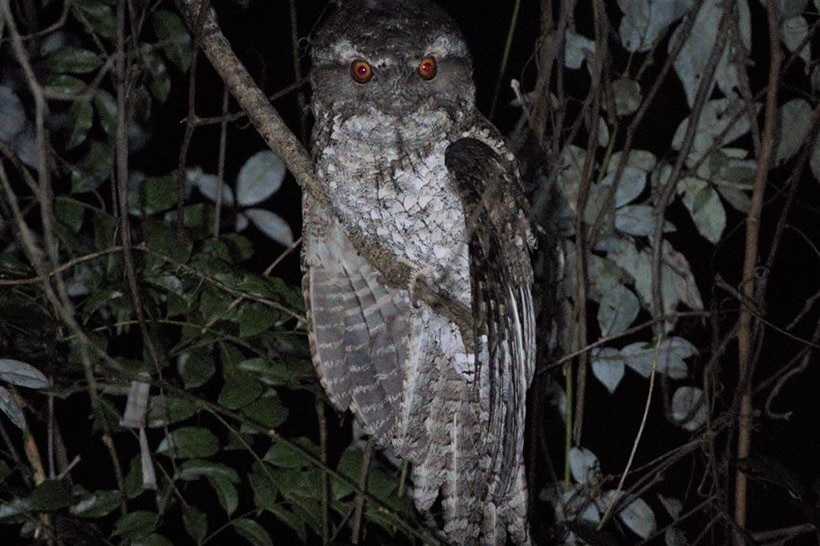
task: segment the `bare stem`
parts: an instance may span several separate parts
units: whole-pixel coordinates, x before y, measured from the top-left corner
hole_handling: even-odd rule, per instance
[[[741,289],[744,299],[760,304],[762,295],[758,293],[755,272],[758,260],[760,222],[769,169],[771,162],[777,118],[777,101],[782,60],[779,33],[780,24],[776,0],[768,0],[766,5],[768,16],[770,59],[763,135],[752,192],[751,202],[746,221],[746,235]],[[740,307],[738,337],[738,366],[740,399],[738,415],[737,459],[744,459],[750,455],[753,418],[752,391],[752,376],[754,365],[751,357],[754,345],[755,313],[750,306],[745,304]],[[747,481],[744,472],[737,470],[734,497],[735,503],[734,520],[737,527],[733,537],[735,546],[745,545],[744,531],[747,523]]]

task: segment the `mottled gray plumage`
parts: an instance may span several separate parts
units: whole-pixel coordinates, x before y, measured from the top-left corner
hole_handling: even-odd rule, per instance
[[[462,36],[446,13],[427,2],[406,0],[350,0],[317,31],[312,44],[312,107],[315,118],[313,151],[318,174],[329,200],[325,206],[304,195],[304,287],[309,310],[309,327],[314,363],[331,401],[342,410],[350,409],[379,444],[413,463],[413,500],[420,511],[428,511],[440,496],[445,536],[455,544],[504,544],[508,535],[516,544],[530,542],[526,517],[527,495],[522,457],[525,397],[534,367],[534,323],[531,294],[530,232],[513,159],[496,129],[475,109],[471,59]],[[430,303],[416,298],[412,287],[386,286],[376,267],[355,251],[350,234],[374,241],[391,255],[414,268],[434,289],[471,310],[473,330],[464,332]]]

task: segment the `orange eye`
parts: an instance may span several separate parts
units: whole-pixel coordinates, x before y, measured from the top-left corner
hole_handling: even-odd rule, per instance
[[[353,80],[359,83],[365,83],[371,80],[373,76],[373,69],[370,64],[363,60],[356,60],[351,63],[350,73]]]
[[[437,71],[437,62],[433,56],[427,56],[422,59],[417,68],[417,72],[421,78],[425,80],[429,80],[433,79],[436,75]]]

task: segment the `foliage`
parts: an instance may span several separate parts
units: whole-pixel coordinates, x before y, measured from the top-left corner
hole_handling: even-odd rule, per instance
[[[316,431],[324,414],[315,412],[316,399],[322,399],[307,350],[300,288],[273,275],[252,273],[255,247],[272,240],[289,252],[295,241],[287,222],[268,208],[286,176],[284,163],[268,150],[245,157],[233,184],[199,166],[157,171],[158,165],[137,161],[124,172],[118,165],[144,149],[156,154],[156,119],[174,87],[183,84],[193,63],[190,33],[171,5],[150,6],[127,31],[117,17],[126,3],[86,0],[68,3],[41,2],[33,9],[51,25],[39,29],[26,19],[22,4],[1,3],[0,17],[7,32],[2,51],[4,65],[21,68],[0,84],[2,122],[2,257],[0,305],[0,409],[4,413],[0,523],[28,539],[68,544],[125,543],[134,545],[219,544],[232,540],[263,546],[272,544],[274,535],[301,542],[327,533],[323,505],[341,522],[352,509],[362,454],[351,449],[333,454],[332,465]],[[380,470],[370,477],[368,519],[388,537],[409,517],[408,504],[396,496],[397,482]],[[31,99],[39,92],[48,100],[48,112]],[[117,39],[127,34],[135,39],[121,52]],[[326,498],[324,481],[332,477],[333,497]],[[17,50],[17,39],[25,39],[36,46]],[[37,139],[49,142],[41,156]],[[24,74],[29,65],[38,73],[33,78]]]
[[[761,201],[786,191],[793,200],[810,167],[819,180],[820,171],[808,161],[820,151],[816,78],[819,73],[808,46],[817,29],[816,16],[805,2],[753,5],[745,0],[732,1],[619,1],[620,23],[604,19],[604,3],[592,2],[592,27],[566,29],[564,47],[543,51],[541,73],[582,84],[577,88],[557,89],[547,97],[553,112],[545,112],[543,149],[547,152],[533,188],[536,217],[548,219],[557,207],[559,219],[545,229],[561,230],[566,267],[560,289],[569,302],[560,318],[569,334],[543,361],[548,368],[555,353],[564,354],[563,385],[535,386],[546,389],[565,423],[563,482],[547,483],[541,494],[553,505],[564,543],[584,543],[614,520],[622,535],[674,545],[702,541],[747,543],[732,530],[732,522],[745,528],[749,511],[757,507],[738,483],[755,478],[742,470],[733,476],[726,462],[759,457],[750,448],[752,418],[735,418],[736,410],[752,412],[752,391],[767,392],[767,408],[793,372],[786,363],[760,377],[751,375],[768,346],[763,324],[789,320],[788,332],[804,332],[789,353],[797,361],[808,358],[818,338],[804,309],[795,315],[764,315],[768,302],[760,271],[771,276],[782,234],[761,235]],[[635,395],[636,387],[622,387],[630,375],[648,380],[643,413],[635,414],[625,459],[609,458],[615,474],[604,476],[598,456],[583,445],[601,440],[581,432],[591,427],[586,413]],[[748,66],[753,46],[767,37],[752,32],[752,21],[768,24],[775,40],[772,57],[753,61],[769,72],[769,87],[758,84],[762,77]],[[697,493],[667,484],[662,475],[677,464],[692,464],[700,482]],[[690,443],[675,445],[673,429],[647,433],[648,423],[659,417],[703,443],[701,463]],[[743,214],[747,217],[745,259],[722,266],[720,257],[737,237]],[[713,279],[697,277],[692,262],[703,259],[705,245],[710,246]],[[590,402],[586,368],[613,398]],[[766,209],[781,225],[790,220],[792,200]],[[518,100],[531,117],[544,93],[536,89]],[[727,347],[738,340],[737,371],[727,375]],[[672,131],[654,127],[651,111],[661,113],[664,125],[678,124]],[[573,23],[572,15],[561,6],[554,24]],[[762,536],[788,537],[792,531],[758,529]],[[692,318],[710,318],[708,335]],[[788,73],[791,93],[777,87]],[[816,287],[809,281],[800,289],[808,297]],[[720,275],[738,279],[735,290]],[[653,131],[654,139],[640,139],[641,131]],[[711,290],[711,302],[702,296],[705,287]],[[791,65],[807,67],[797,76]],[[540,126],[529,118],[525,130]],[[698,506],[683,516],[682,506]],[[678,104],[666,99],[679,92]],[[735,298],[729,305],[720,292]],[[672,522],[659,528],[660,517]]]
[[[71,544],[219,544],[232,540],[253,544],[330,541],[361,527],[368,543],[433,541],[406,501],[402,464],[379,452],[328,412],[308,355],[302,298],[295,277],[279,271],[296,245],[288,219],[286,159],[257,149],[227,154],[228,140],[248,138],[227,97],[215,107],[197,86],[206,77],[187,24],[170,2],[135,3],[109,0],[0,1],[0,428],[0,524],[27,540]],[[534,262],[541,279],[540,368],[533,390],[528,461],[537,486],[532,525],[541,539],[547,525],[558,543],[632,543],[636,538],[672,545],[731,541],[734,522],[746,528],[746,512],[768,503],[756,489],[746,496],[737,484],[750,479],[771,484],[801,512],[809,508],[809,489],[787,463],[758,453],[741,438],[752,435],[751,409],[770,427],[781,418],[770,406],[807,368],[818,339],[815,284],[794,282],[799,310],[781,310],[766,289],[792,261],[777,250],[817,220],[794,213],[811,175],[820,180],[817,50],[812,51],[820,3],[695,0],[618,0],[617,5],[592,0],[575,3],[541,2],[543,35],[513,42],[538,60],[516,89],[517,142],[542,244]],[[311,13],[278,55],[301,73],[298,37],[314,24],[311,3],[291,3],[292,16]],[[616,447],[593,420],[620,414],[631,423]],[[175,135],[162,120],[172,99],[188,105],[183,135]],[[238,2],[216,8],[226,21],[260,7]],[[816,266],[818,255],[810,236],[791,242]],[[762,53],[769,29],[776,32],[776,55]],[[799,419],[804,403],[779,398]],[[804,523],[805,519],[774,522],[787,530]],[[561,415],[562,426],[549,426],[548,413]],[[564,272],[555,271],[557,248],[563,256]],[[749,526],[749,534],[779,531]],[[158,160],[170,145],[172,160]],[[640,408],[622,409],[638,397]]]

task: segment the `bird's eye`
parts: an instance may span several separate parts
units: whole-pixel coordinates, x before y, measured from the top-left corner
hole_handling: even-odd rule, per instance
[[[369,63],[363,60],[356,60],[351,63],[350,73],[353,80],[359,83],[365,83],[371,80],[373,76],[373,68]]]
[[[437,71],[437,64],[436,59],[432,56],[427,56],[422,59],[417,68],[417,72],[420,77],[425,80],[429,80],[433,79],[436,75]]]

